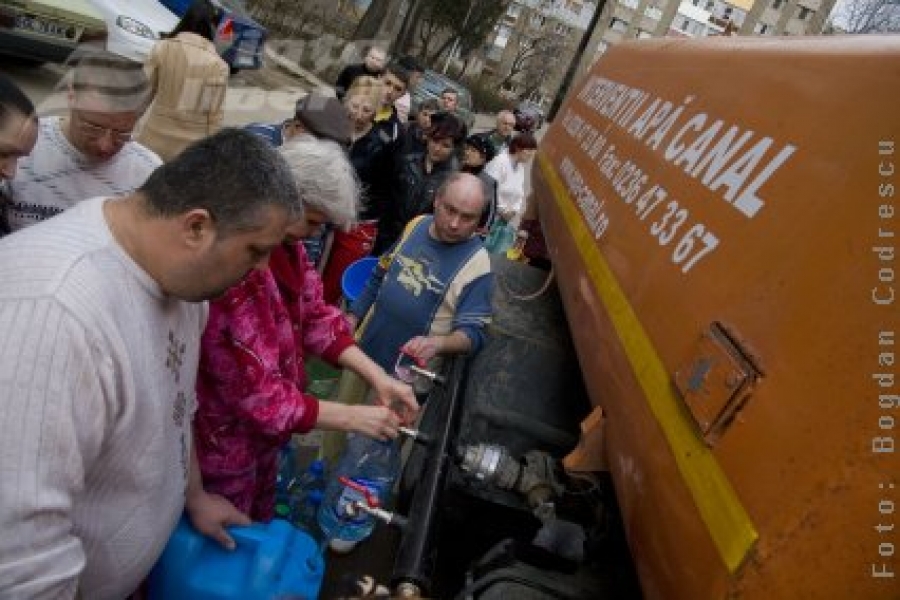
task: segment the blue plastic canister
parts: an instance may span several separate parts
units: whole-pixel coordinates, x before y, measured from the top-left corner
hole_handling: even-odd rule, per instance
[[[149,596],[151,600],[268,600],[289,598],[293,600],[318,598],[324,572],[324,562],[318,546],[309,535],[279,518],[267,524],[256,524],[246,527],[233,527],[228,530],[238,545],[234,551],[227,551],[215,542],[197,532],[186,519],[182,518],[149,578]]]

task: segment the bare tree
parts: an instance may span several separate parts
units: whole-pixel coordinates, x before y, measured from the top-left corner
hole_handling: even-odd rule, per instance
[[[520,32],[511,37],[510,42],[515,48],[515,53],[510,63],[506,73],[500,81],[498,87],[505,87],[510,83],[521,79],[530,68],[537,70],[541,63],[547,65],[552,62],[555,53],[560,49],[557,36],[544,31],[527,34]]]
[[[836,8],[832,23],[848,33],[859,34],[900,32],[900,0],[847,0]]]
[[[558,71],[556,60],[564,54],[566,42],[560,35],[546,33],[537,41],[534,54],[526,61],[521,72],[521,82],[524,87],[518,95],[521,101],[532,97],[534,93],[539,91],[550,82]]]
[[[434,63],[457,42],[464,55],[473,49],[481,46],[501,15],[505,12],[510,0],[503,0],[488,2],[477,0],[464,0],[456,2],[447,2],[443,0],[418,0],[420,15],[417,26],[420,57],[425,58],[427,62]]]
[[[327,33],[347,38],[356,26],[358,18],[348,0],[248,0],[248,9],[252,16],[271,31],[272,35],[290,39],[299,38],[312,39]]]
[[[388,15],[396,11],[400,0],[372,0],[353,34],[353,38],[357,40],[371,40],[377,38],[382,31],[384,22]]]

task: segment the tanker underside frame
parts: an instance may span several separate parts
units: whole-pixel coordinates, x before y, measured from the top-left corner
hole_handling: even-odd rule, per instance
[[[619,519],[610,479],[603,472],[578,476],[563,473],[560,460],[577,444],[581,421],[591,411],[555,284],[538,294],[549,273],[495,257],[493,265],[497,278],[490,342],[471,363],[459,360],[447,365],[447,385],[435,388],[428,400],[420,428],[428,441],[413,446],[400,486],[397,509],[409,519],[398,538],[390,581],[394,590],[410,597],[499,599],[504,598],[635,599],[641,596]]]

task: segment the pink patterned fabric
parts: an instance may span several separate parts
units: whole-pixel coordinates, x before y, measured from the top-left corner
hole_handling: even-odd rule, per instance
[[[198,385],[198,409],[194,419],[197,451],[206,490],[225,496],[254,520],[269,521],[274,513],[274,495],[278,451],[294,432],[306,432],[316,424],[319,402],[303,392],[306,386],[304,358],[307,354],[319,356],[333,364],[344,350],[355,342],[341,311],[323,302],[321,279],[307,259],[301,243],[277,249],[273,252],[268,270],[255,270],[222,297],[210,303],[209,321],[203,336]]]

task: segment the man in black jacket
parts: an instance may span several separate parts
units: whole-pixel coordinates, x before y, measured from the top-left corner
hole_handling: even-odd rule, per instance
[[[383,73],[386,60],[386,54],[385,50],[376,46],[371,46],[366,49],[363,62],[346,66],[339,75],[335,84],[335,91],[338,99],[342,100],[347,91],[357,77],[364,75],[379,78]]]

